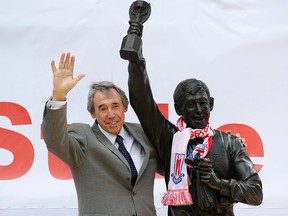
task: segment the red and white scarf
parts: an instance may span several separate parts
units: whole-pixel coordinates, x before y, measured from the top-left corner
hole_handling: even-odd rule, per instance
[[[203,138],[203,143],[197,145],[193,151],[192,155],[189,155],[189,158],[193,160],[196,154],[200,152],[200,157],[203,158],[208,154],[212,146],[212,136],[214,135],[214,131],[209,122],[204,129],[194,129],[187,127],[187,126],[182,117],[180,117],[176,124],[179,131],[176,132],[173,137],[171,153],[170,174],[170,180],[169,178],[168,188],[167,192],[163,195],[162,201],[163,205],[180,206],[185,205],[189,205],[193,204],[192,198],[190,192],[189,193],[188,181],[187,166],[184,160],[185,160],[187,151],[187,146],[190,139]]]

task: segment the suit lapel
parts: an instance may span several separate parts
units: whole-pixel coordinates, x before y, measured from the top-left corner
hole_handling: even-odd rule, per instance
[[[145,152],[145,155],[143,163],[138,174],[138,179],[142,175],[148,164],[150,156],[150,152],[149,147],[144,143],[146,142],[142,140],[146,138],[144,138],[142,133],[141,133],[132,126],[126,123],[123,124],[125,128],[135,140],[134,139],[134,143],[135,141],[141,145]],[[106,147],[114,154],[130,169],[130,167],[127,161],[124,157],[118,150],[101,131],[98,126],[98,125],[95,120],[95,122],[92,127],[92,129],[95,135],[97,140]],[[148,139],[147,142],[149,142]]]
[[[95,135],[97,140],[106,147],[115,155],[129,168],[130,168],[128,163],[126,159],[124,157],[118,150],[110,141],[101,131],[98,126],[98,125],[95,120],[95,122],[92,127],[92,129]]]
[[[138,179],[142,175],[148,164],[150,156],[150,151],[148,147],[143,140],[144,139],[143,134],[138,131],[133,128],[135,127],[128,125],[130,124],[124,123],[124,126],[127,131],[132,135],[135,140],[133,141],[139,143],[144,150],[145,151],[145,155],[143,163],[138,174]]]

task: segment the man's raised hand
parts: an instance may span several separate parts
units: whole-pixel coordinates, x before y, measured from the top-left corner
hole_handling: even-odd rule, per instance
[[[74,71],[75,57],[70,55],[69,51],[67,54],[63,53],[61,55],[59,63],[58,70],[53,59],[51,62],[51,66],[53,73],[53,87],[52,100],[57,101],[62,101],[66,100],[66,96],[71,89],[83,78],[86,76],[84,74],[80,74],[75,77],[75,79],[73,75]]]

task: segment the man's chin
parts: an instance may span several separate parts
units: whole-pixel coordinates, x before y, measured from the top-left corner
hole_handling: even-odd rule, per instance
[[[207,122],[203,121],[193,121],[190,127],[192,127],[194,129],[201,129],[205,128],[205,127],[207,124]]]
[[[117,125],[113,126],[109,126],[107,129],[107,131],[108,133],[117,135],[120,131],[121,127],[120,129],[119,126],[115,126]]]

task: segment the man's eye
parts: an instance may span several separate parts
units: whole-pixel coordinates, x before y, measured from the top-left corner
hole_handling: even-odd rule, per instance
[[[205,106],[209,103],[206,101],[201,101],[200,105],[201,103],[201,106]]]
[[[119,104],[116,104],[112,107],[114,108],[118,108],[119,106]]]
[[[195,106],[195,103],[187,103],[186,106],[187,108],[191,108]]]
[[[206,105],[206,102],[205,101],[201,101],[200,104],[202,105]]]

